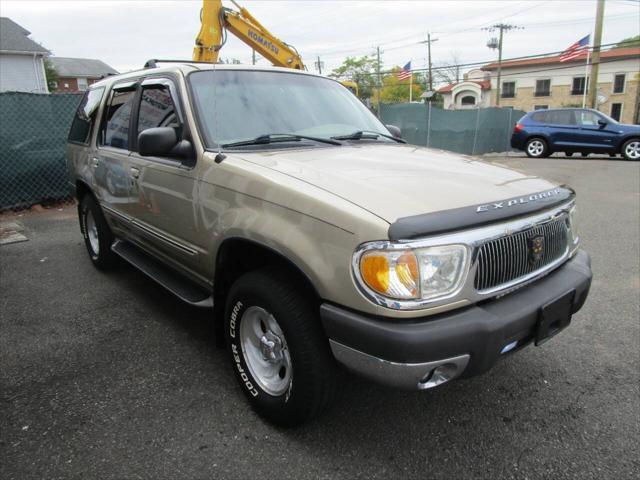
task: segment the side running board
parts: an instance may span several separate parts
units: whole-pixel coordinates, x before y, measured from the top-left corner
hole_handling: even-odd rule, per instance
[[[175,295],[187,304],[197,307],[206,308],[213,308],[213,298],[212,294],[168,267],[136,246],[129,242],[121,240],[116,240],[113,244],[111,248],[115,253]]]

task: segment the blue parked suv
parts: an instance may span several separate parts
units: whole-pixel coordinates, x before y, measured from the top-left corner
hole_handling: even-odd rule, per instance
[[[524,150],[529,157],[538,158],[546,157],[555,152],[563,152],[570,157],[574,152],[580,152],[584,157],[591,153],[608,153],[611,157],[620,154],[627,160],[640,160],[640,126],[622,124],[596,110],[573,108],[538,110],[527,114],[519,120],[515,127],[511,140],[511,147],[520,150]]]

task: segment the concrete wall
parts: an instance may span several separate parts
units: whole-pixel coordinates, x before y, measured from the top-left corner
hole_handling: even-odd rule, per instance
[[[48,93],[45,75],[43,59],[42,55],[33,56],[32,54],[11,54],[2,52],[0,55],[0,92],[11,91],[19,92]]]

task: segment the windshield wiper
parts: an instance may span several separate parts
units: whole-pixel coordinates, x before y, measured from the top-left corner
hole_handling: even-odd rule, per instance
[[[401,139],[390,135],[375,131],[361,130],[347,135],[333,136],[330,138],[337,140],[350,140],[371,139],[376,139],[380,136],[391,139],[399,143],[406,143],[405,139]]]
[[[283,133],[275,133],[269,134],[261,135],[252,139],[244,140],[220,145],[224,148],[233,147],[255,145],[294,141],[309,140],[334,145],[342,145],[342,143],[334,139],[318,137],[303,135]]]

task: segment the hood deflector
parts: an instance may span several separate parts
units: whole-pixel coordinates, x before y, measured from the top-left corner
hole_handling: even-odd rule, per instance
[[[572,200],[575,196],[574,190],[567,186],[559,186],[559,187],[528,195],[501,200],[485,204],[459,208],[400,218],[389,227],[388,234],[390,240],[406,240],[472,228],[484,226],[506,220],[511,220],[543,210],[555,207]]]

